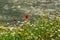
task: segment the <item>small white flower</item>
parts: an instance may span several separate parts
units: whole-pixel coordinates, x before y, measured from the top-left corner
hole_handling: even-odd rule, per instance
[[[26,22],[28,21],[23,21]]]
[[[54,32],[57,33],[57,31]]]
[[[58,36],[60,37],[60,33]]]
[[[51,40],[56,40],[52,38]]]
[[[44,27],[40,27],[43,29],[44,29]]]
[[[17,8],[21,8],[21,6],[17,6]]]
[[[38,30],[38,28],[35,28],[35,30]]]
[[[32,26],[34,25],[29,25]]]
[[[44,40],[43,37],[42,40]]]
[[[10,31],[12,31],[14,27],[10,27],[10,29],[9,27]]]
[[[32,32],[31,35],[34,35]]]
[[[6,23],[9,25],[11,23]]]
[[[21,26],[25,25],[23,24],[19,25]]]
[[[60,29],[57,30],[60,32]]]
[[[2,33],[4,32],[0,33],[2,35],[5,33]]]
[[[51,38],[53,35],[50,35]]]
[[[19,23],[20,23],[20,21],[16,21]]]
[[[37,37],[35,37],[36,40],[39,38]]]

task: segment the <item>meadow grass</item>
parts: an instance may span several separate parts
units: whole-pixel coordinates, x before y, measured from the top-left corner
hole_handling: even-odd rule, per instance
[[[17,27],[19,26],[15,27],[6,27],[2,25],[1,27],[0,25],[0,40],[60,40],[60,17],[56,16],[58,17],[55,17],[55,19],[52,19],[48,18],[44,15],[40,17],[35,20],[34,23],[30,23],[30,20],[26,21],[25,19],[25,22],[22,23],[21,26]]]

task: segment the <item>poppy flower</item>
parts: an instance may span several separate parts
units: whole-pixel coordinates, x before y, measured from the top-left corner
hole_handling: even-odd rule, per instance
[[[17,21],[17,18],[13,18],[13,21]]]
[[[26,19],[28,19],[28,14],[25,14],[24,17]]]

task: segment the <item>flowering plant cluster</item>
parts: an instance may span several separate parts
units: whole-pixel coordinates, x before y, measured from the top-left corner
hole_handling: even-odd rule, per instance
[[[54,20],[50,19],[47,15],[48,14],[41,14],[39,18],[35,18],[34,20],[36,21],[33,23],[32,24],[30,20],[25,20],[29,18],[29,17],[26,13],[24,16],[25,21],[23,22],[21,22],[20,26],[13,27],[9,26],[8,27],[1,25],[0,28],[0,40],[60,40],[60,20],[59,22],[60,18],[59,16],[56,16]],[[17,21],[17,18],[13,18],[13,21]]]
[[[60,40],[60,9],[58,8],[60,4],[59,5],[60,1],[59,0],[55,1],[57,0],[54,1],[50,0],[11,0],[9,1],[8,2],[8,3],[4,1],[1,1],[1,4],[0,9],[1,9],[0,13],[1,11],[0,16],[0,40]],[[3,4],[5,5],[2,5]],[[5,7],[2,7],[3,6]]]

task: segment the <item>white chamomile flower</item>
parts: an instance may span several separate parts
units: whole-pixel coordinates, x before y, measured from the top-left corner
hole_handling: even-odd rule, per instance
[[[10,27],[10,29],[9,27],[10,31],[12,31],[14,27]]]

